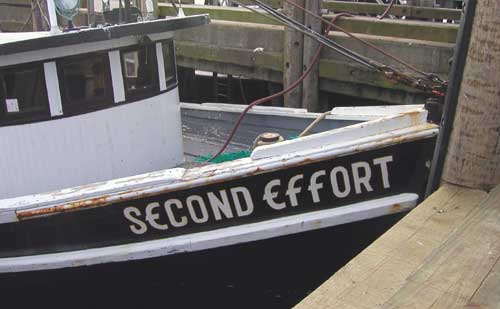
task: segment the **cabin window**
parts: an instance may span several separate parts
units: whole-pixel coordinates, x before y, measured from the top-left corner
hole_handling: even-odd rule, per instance
[[[0,70],[0,95],[1,99],[0,118],[0,124],[16,123],[33,121],[50,118],[50,109],[45,84],[45,80],[42,64],[29,64],[7,69]]]
[[[141,46],[126,50],[121,52],[121,57],[124,79],[126,96],[128,100],[149,97],[159,92],[159,85],[156,55],[156,48],[154,44],[152,45]]]
[[[93,110],[109,106],[113,103],[113,98],[111,76],[108,55],[107,53],[95,53],[66,58],[58,62],[58,66],[61,92],[63,104],[63,109],[65,114]]]
[[[173,41],[162,42],[162,47],[164,62],[165,74],[167,87],[173,84],[175,84],[176,80],[175,63],[175,59]]]

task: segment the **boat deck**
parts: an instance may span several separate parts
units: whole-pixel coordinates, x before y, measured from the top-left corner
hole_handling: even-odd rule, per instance
[[[215,154],[225,142],[238,117],[246,106],[216,103],[206,103],[202,104],[182,103],[182,124],[185,162],[181,167],[186,168],[209,164],[208,162],[200,163],[200,157],[206,157]],[[317,113],[309,113],[304,109],[292,109],[258,106],[253,108],[243,120],[241,125],[228,146],[226,152],[231,153],[246,151],[252,151],[254,140],[260,134],[266,132],[277,132],[286,139],[296,138],[309,124],[321,114]],[[333,114],[327,117],[311,130],[311,133],[321,132],[354,124],[371,119],[364,117],[349,116]]]
[[[377,307],[453,308],[463,307],[478,308],[500,308],[500,186],[488,193],[445,184],[436,192],[330,278],[311,294],[298,304],[297,308],[373,308]]]
[[[181,103],[182,125],[185,163],[181,167],[191,167],[209,164],[210,163],[200,164],[198,158],[212,155],[218,151],[228,137],[231,130],[246,106],[242,105],[215,103],[196,104],[192,103]],[[254,140],[260,133],[271,132],[279,133],[286,140],[295,138],[321,114],[309,112],[305,109],[262,106],[255,106],[242,121],[240,126],[226,150],[227,153],[246,151],[252,151]],[[337,107],[319,123],[311,129],[310,134],[322,132],[388,116],[423,108],[419,105],[406,105],[404,106],[379,106],[357,107]]]

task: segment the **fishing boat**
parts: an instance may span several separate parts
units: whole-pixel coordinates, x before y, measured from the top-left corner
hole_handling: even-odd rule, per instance
[[[310,123],[323,115],[299,109],[256,107],[246,117],[228,149],[232,153],[249,152],[241,158],[223,162],[197,162],[200,156],[214,153],[230,135],[230,129],[245,106],[218,104],[181,104],[178,97],[173,40],[173,31],[207,24],[210,20],[206,14],[60,32],[55,27],[49,32],[0,34],[1,115],[0,120],[0,273],[19,273],[90,267],[110,263],[123,263],[230,246],[349,223],[410,210],[423,197],[438,127],[427,122],[428,112],[421,106],[336,108],[312,129],[309,135],[299,136]],[[55,20],[53,8],[50,20]]]

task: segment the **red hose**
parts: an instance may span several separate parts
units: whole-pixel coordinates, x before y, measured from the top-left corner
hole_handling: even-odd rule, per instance
[[[395,0],[391,0],[391,2],[389,3],[387,7],[383,13],[378,19],[381,20],[385,18],[386,17],[393,6],[395,2]]]
[[[213,160],[221,154],[222,154],[229,144],[234,136],[241,123],[241,122],[251,108],[252,109],[254,106],[262,104],[289,92],[299,85],[312,70],[318,61],[322,50],[324,46],[321,44],[318,48],[307,70],[294,82],[286,88],[281,91],[271,95],[254,101],[248,105],[240,115],[232,129],[228,137],[223,145],[220,149],[209,161]],[[352,16],[351,14],[345,13],[341,13],[333,16],[331,23],[335,23],[338,18],[344,16]],[[328,25],[323,35],[327,35],[331,29],[331,25]]]

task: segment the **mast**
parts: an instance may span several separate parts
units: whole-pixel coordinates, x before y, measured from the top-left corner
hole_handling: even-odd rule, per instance
[[[47,0],[47,7],[49,16],[50,28],[50,33],[53,34],[57,34],[61,32],[58,26],[56,10],[54,0]]]

